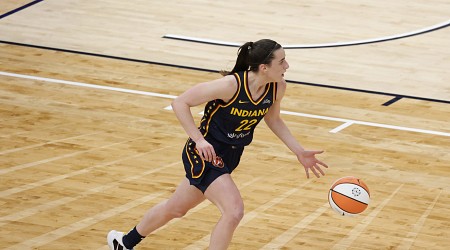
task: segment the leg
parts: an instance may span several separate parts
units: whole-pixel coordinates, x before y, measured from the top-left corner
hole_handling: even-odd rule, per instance
[[[205,198],[203,194],[199,189],[194,186],[190,185],[189,181],[188,179],[184,179],[177,188],[173,195],[169,199],[158,204],[152,208],[148,210],[136,228],[140,235],[146,236],[158,228],[164,225],[168,222],[174,218],[178,218],[184,216],[189,210],[197,205],[202,202]]]
[[[234,231],[243,217],[244,213],[244,205],[239,191],[234,182],[229,174],[224,174],[217,178],[208,188],[205,192],[205,197],[218,207],[222,214],[211,235],[211,237],[209,249],[226,249],[230,244]]]

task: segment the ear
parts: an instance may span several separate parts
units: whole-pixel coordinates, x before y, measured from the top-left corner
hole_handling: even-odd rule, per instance
[[[267,71],[268,68],[266,64],[260,64],[259,67],[259,71],[263,72]]]

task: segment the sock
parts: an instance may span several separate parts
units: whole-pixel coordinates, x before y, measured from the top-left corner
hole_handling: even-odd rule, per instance
[[[136,229],[136,227],[134,227],[130,232],[123,236],[122,241],[124,245],[127,249],[131,249],[139,243],[145,238],[145,236],[141,236]]]

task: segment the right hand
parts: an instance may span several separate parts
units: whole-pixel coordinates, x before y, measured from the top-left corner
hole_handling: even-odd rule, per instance
[[[203,138],[197,141],[196,142],[196,149],[202,160],[206,161],[211,162],[216,158],[216,154],[213,146],[207,141]]]
[[[324,152],[325,151],[319,150],[321,151],[314,151],[306,150],[301,153],[297,155],[297,157],[300,162],[304,167],[308,180],[310,176],[309,171],[310,169],[317,178],[320,178],[319,172],[322,176],[326,174],[324,172],[320,167],[320,165],[328,169],[328,165],[321,161],[316,158],[316,154],[320,154]]]

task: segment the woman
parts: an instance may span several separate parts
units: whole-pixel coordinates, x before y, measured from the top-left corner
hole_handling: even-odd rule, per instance
[[[160,203],[147,211],[140,223],[127,234],[112,230],[108,235],[107,240],[111,249],[131,249],[146,236],[172,219],[181,217],[198,204],[207,199],[219,208],[222,215],[212,232],[209,249],[225,249],[229,246],[234,232],[244,214],[244,205],[239,191],[230,174],[237,166],[244,149],[252,140],[255,127],[263,118],[268,126],[296,156],[305,169],[308,179],[310,170],[317,178],[325,174],[319,166],[328,167],[314,156],[324,151],[306,151],[294,138],[280,116],[280,103],[286,89],[284,74],[289,67],[285,57],[284,49],[277,43],[269,39],[263,39],[256,42],[248,42],[239,48],[235,66],[231,72],[222,72],[223,78],[198,84],[177,97],[172,104],[173,110],[189,137],[182,154],[186,176],[174,193],[168,200]],[[207,102],[200,127],[196,127],[190,108]]]

